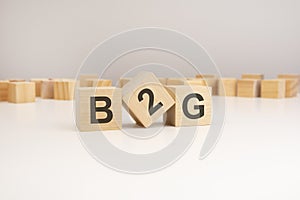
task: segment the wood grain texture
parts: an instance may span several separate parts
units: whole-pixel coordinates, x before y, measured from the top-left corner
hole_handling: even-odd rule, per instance
[[[0,80],[0,101],[7,101],[8,97],[8,87],[9,81],[7,80]]]
[[[260,89],[261,85],[260,80],[254,79],[239,79],[237,83],[237,96],[240,97],[259,97],[260,95]]]
[[[15,103],[23,103],[34,102],[35,100],[35,83],[31,82],[10,82],[8,85],[8,102]]]
[[[79,130],[84,132],[91,131],[117,130],[122,128],[122,94],[120,88],[110,87],[81,87],[77,89],[78,91],[78,99],[76,99],[76,123]],[[91,97],[108,97],[111,101],[111,105],[108,109],[112,112],[113,115],[111,121],[104,123],[91,123],[91,116],[92,118],[91,111]],[[96,112],[96,119],[102,119],[107,117],[107,114],[104,112]],[[99,102],[95,105],[101,107],[105,106],[105,102]]]
[[[35,83],[36,97],[40,97],[41,95],[41,88],[42,82],[48,80],[47,78],[33,78],[35,79],[30,79],[30,82],[34,82]]]
[[[40,95],[42,99],[53,99],[54,97],[54,88],[53,90],[54,81],[52,80],[43,80],[41,84],[41,95]]]
[[[179,86],[166,86],[168,91],[174,99],[175,103],[166,113],[166,124],[176,126],[188,126],[207,125],[211,124],[212,112],[212,103],[210,87],[193,85],[188,86],[186,85],[182,86],[178,85]],[[191,113],[192,115],[196,115],[200,112],[200,108],[195,108],[200,105],[204,106],[203,109],[204,114],[201,118],[200,116],[194,118],[190,118],[186,113]],[[191,98],[187,101],[186,99],[190,94],[194,95],[195,94],[200,94],[204,99],[201,101],[195,97]],[[184,107],[185,101],[187,109],[184,113]]]
[[[300,90],[300,74],[279,74],[277,77],[280,79],[297,79],[298,81],[297,85],[298,91],[299,94]]]
[[[270,79],[268,80],[262,80],[261,83],[261,97],[264,98],[284,98],[285,96],[285,80],[283,79]]]
[[[58,79],[54,80],[53,90],[54,92],[54,99],[59,100],[73,100],[74,98],[74,93],[76,82],[75,80],[71,79]]]
[[[148,127],[161,116],[174,104],[174,100],[153,73],[149,72],[142,72],[137,75],[129,82],[124,86],[122,90],[123,100],[123,104],[129,113],[138,124],[143,126]],[[144,93],[142,93],[146,90],[150,90],[153,94],[153,107],[162,104],[155,112],[151,114],[149,107],[150,96]],[[141,96],[142,100],[139,100]]]
[[[218,82],[218,95],[223,96],[236,96],[237,94],[237,79],[235,78],[220,78]]]

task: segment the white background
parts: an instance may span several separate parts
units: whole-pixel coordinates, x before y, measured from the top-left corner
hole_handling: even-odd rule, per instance
[[[170,199],[174,200],[191,199],[218,200],[222,199],[237,200],[264,200],[268,199],[277,200],[299,200],[300,196],[299,186],[300,178],[300,138],[299,129],[300,97],[280,100],[276,99],[242,98],[226,98],[227,111],[222,136],[213,152],[205,160],[198,160],[199,153],[206,135],[206,131],[199,131],[195,142],[182,158],[170,167],[156,173],[144,175],[132,175],[120,173],[105,167],[94,159],[81,144],[74,123],[72,102],[68,101],[42,100],[38,99],[36,103],[20,104],[15,104],[0,102],[0,199],[33,200],[47,200],[62,199],[82,200],[99,199],[150,200],[157,199],[161,200]],[[139,141],[131,142],[126,140],[124,136],[108,131],[106,135],[112,143],[122,148],[131,150],[138,149],[145,152],[166,143],[166,139],[172,132],[161,132],[162,136],[146,141],[146,145],[135,145]]]
[[[0,79],[10,78],[57,77],[74,77],[80,64],[90,51],[99,43],[112,35],[132,28],[150,26],[170,28],[184,33],[193,38],[205,47],[220,69],[224,76],[232,76],[239,77],[241,73],[258,72],[264,73],[268,77],[274,77],[279,73],[300,73],[300,2],[296,0],[246,0],[207,1],[195,0],[191,1],[169,0],[128,0],[124,1],[120,0],[101,1],[97,0],[45,0],[41,1],[35,0],[0,0]],[[123,67],[124,63],[119,63],[119,67]]]

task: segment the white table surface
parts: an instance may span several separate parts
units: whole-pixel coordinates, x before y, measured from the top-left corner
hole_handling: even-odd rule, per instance
[[[81,144],[75,127],[73,113],[73,103],[69,101],[58,101],[37,99],[37,103],[19,104],[12,104],[0,101],[0,199],[44,200],[69,199],[141,199],[145,200],[170,199],[228,199],[232,200],[259,199],[290,199],[300,200],[300,96],[296,98],[286,99],[268,99],[226,98],[226,118],[222,136],[213,152],[205,160],[198,160],[199,152],[205,137],[205,133],[199,133],[197,139],[185,155],[177,162],[164,170],[152,174],[140,175],[130,175],[114,171],[102,165],[92,158]],[[146,146],[146,151],[151,151],[151,145]],[[112,136],[111,140],[117,140],[116,136]]]

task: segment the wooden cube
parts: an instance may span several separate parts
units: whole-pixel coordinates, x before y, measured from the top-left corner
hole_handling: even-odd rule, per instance
[[[166,85],[185,85],[187,84],[187,80],[186,78],[182,78],[176,77],[178,78],[167,78],[166,83]]]
[[[59,100],[73,100],[74,98],[74,93],[76,81],[71,79],[56,79],[58,80],[54,80],[54,86],[53,84],[54,94],[54,99]]]
[[[122,96],[120,88],[110,87],[79,87],[78,90],[78,99],[76,99],[76,122],[77,126],[80,131],[96,131],[113,130],[117,130],[122,128]]]
[[[262,74],[242,74],[242,79],[252,79],[263,80],[264,79],[264,75]]]
[[[220,78],[218,84],[218,95],[223,96],[236,96],[237,94],[237,79],[235,78]]]
[[[10,79],[9,82],[25,82],[27,80],[23,79]]]
[[[284,79],[285,81],[285,97],[296,97],[298,92],[298,79]]]
[[[149,72],[141,72],[136,76],[129,82],[124,86],[122,91],[124,107],[127,108],[129,113],[138,124],[143,126],[148,127],[168,110],[174,103],[173,99],[164,87],[159,81],[153,73]]]
[[[252,79],[239,79],[237,83],[237,96],[240,97],[259,97],[260,95],[260,80]]]
[[[183,85],[176,86],[166,86],[167,90],[169,91],[175,102],[175,104],[167,111],[166,118],[166,122],[168,125],[179,126],[187,126],[208,125],[211,123],[212,107],[212,101],[210,93],[211,88],[205,86],[189,85],[191,86]]]
[[[80,87],[90,87],[92,86],[88,86],[90,85],[90,81],[87,81],[87,79],[98,79],[98,78],[97,74],[86,74],[84,75],[80,75],[79,79],[79,83]]]
[[[298,86],[298,92],[300,92],[300,74],[279,74],[278,77],[280,79],[297,79],[298,81],[297,88]]]
[[[43,80],[41,84],[41,90],[40,94],[41,98],[46,99],[53,99],[54,97],[54,81],[51,79],[47,80]]]
[[[0,80],[0,101],[7,101],[8,95],[8,87],[9,81],[7,80]]]
[[[104,79],[85,79],[87,86],[88,87],[103,87],[112,86],[112,80]]]
[[[119,78],[118,87],[120,87],[121,88],[131,80],[133,78],[121,78],[120,80]]]
[[[262,80],[261,83],[261,97],[264,98],[284,98],[285,96],[285,80],[283,79],[271,79],[269,80]]]
[[[42,82],[47,80],[49,79],[44,78],[42,79],[30,79],[30,81],[35,83],[36,97],[40,97],[41,95],[41,88]]]
[[[212,95],[217,95],[218,93],[218,78],[214,77],[207,77],[203,78],[196,78],[196,80],[201,80],[203,83],[199,85],[208,86],[212,88]]]
[[[8,102],[15,103],[21,103],[34,102],[35,100],[35,83],[31,82],[10,82],[8,85]]]
[[[182,85],[194,85],[203,86],[207,86],[207,82],[203,79],[199,78],[191,78],[187,79],[185,83]]]
[[[210,78],[217,78],[217,76],[213,74],[198,74],[194,77],[203,79]]]

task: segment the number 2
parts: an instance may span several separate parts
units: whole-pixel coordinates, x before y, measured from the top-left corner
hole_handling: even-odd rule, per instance
[[[149,111],[150,116],[152,115],[159,109],[163,106],[162,102],[160,102],[156,105],[153,108],[154,99],[154,95],[152,91],[150,89],[146,88],[142,90],[141,90],[138,95],[138,99],[140,103],[143,99],[143,95],[146,94],[149,96],[148,113]]]

